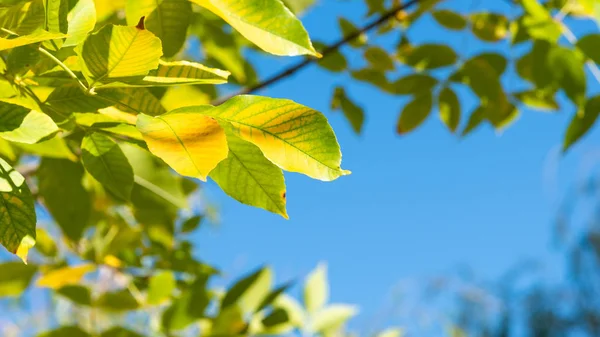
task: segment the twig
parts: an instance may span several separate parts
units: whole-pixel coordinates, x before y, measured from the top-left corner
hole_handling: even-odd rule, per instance
[[[395,16],[396,14],[413,6],[420,2],[420,0],[411,0],[393,8],[376,19],[363,27],[342,38],[342,39],[327,47],[321,52],[323,58],[324,58],[338,50],[344,45],[357,38],[361,35],[379,26]],[[290,76],[307,66],[319,60],[318,58],[306,58],[306,59],[288,68],[283,70],[267,79],[253,86],[242,89],[234,94],[215,99],[211,104],[218,105],[224,102],[234,96],[252,93]]]
[[[38,49],[41,53],[45,55],[64,70],[66,71],[69,76],[75,80],[83,92],[87,94],[91,94],[90,90],[89,90],[83,82],[76,76],[72,70],[61,61],[48,51],[42,47],[40,46]]]

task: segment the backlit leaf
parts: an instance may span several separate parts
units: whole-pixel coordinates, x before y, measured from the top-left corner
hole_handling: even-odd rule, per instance
[[[34,200],[23,176],[2,159],[0,159],[0,196],[2,200],[0,204],[0,243],[10,252],[17,255],[23,262],[27,263],[27,258],[28,250],[35,245],[36,231],[36,214],[34,204]]]
[[[11,39],[4,38],[0,38],[0,51],[10,49],[17,47],[55,39],[66,37],[66,35],[59,33],[53,33],[46,31],[42,29],[38,29],[30,34],[21,36]]]
[[[93,88],[98,83],[108,83],[116,81],[133,80],[138,80],[147,75],[149,71],[158,67],[159,59],[162,55],[161,41],[149,31],[132,27],[107,25],[97,32],[89,36],[78,49],[80,64],[83,72]]]
[[[226,21],[242,35],[264,50],[272,54],[292,56],[297,55],[317,55],[301,22],[278,0],[248,0],[243,2],[232,0],[191,0],[195,3],[206,8]]]
[[[423,123],[430,113],[432,108],[432,97],[430,93],[425,93],[415,97],[414,99],[405,105],[398,120],[397,131],[400,134],[405,134],[413,130]]]
[[[381,48],[377,47],[370,47],[365,50],[364,55],[365,59],[368,61],[372,68],[384,71],[391,71],[395,69],[394,61],[391,57],[388,52]]]
[[[58,289],[68,285],[79,284],[84,276],[97,268],[91,264],[83,264],[76,266],[68,266],[46,272],[37,280],[36,284],[38,287],[42,287],[54,289]]]
[[[341,160],[341,152],[335,136],[325,117],[319,112],[289,100],[246,95],[239,95],[218,106],[212,108],[200,107],[190,107],[174,110],[178,113],[188,112],[205,114],[231,126],[235,134],[239,137],[258,146],[268,159],[283,169],[292,172],[298,172],[320,180],[329,181],[350,173],[340,168]]]
[[[358,310],[356,307],[348,305],[336,304],[338,305],[331,305],[324,308],[314,314],[314,319],[312,323],[312,330],[316,332],[325,332],[338,329],[351,318],[357,314]]]
[[[29,144],[34,144],[58,131],[58,127],[50,117],[44,113],[33,110],[29,111],[27,109],[10,104],[0,102],[0,136],[6,140],[14,142]]]
[[[304,287],[304,304],[309,314],[314,314],[324,307],[328,300],[329,296],[329,286],[327,278],[327,268],[325,264],[320,264],[307,276]]]
[[[92,133],[85,136],[82,142],[81,147],[82,152],[81,156],[82,162],[86,170],[97,180],[111,192],[123,200],[129,200],[134,182],[134,176],[132,168],[129,162],[116,142],[106,136],[99,133]]]
[[[244,204],[262,208],[282,216],[287,219],[286,202],[286,191],[283,173],[281,169],[266,159],[258,147],[236,136],[231,132],[226,132],[229,151],[228,157],[219,163],[215,169],[211,171],[210,176],[225,193]]]
[[[37,273],[37,268],[34,266],[24,264],[20,262],[6,262],[1,264],[0,265],[0,270],[3,270],[0,274],[0,298],[5,297],[12,296],[16,297],[21,296],[30,284],[33,277]]]
[[[68,28],[67,37],[62,47],[74,46],[84,41],[88,33],[94,29],[96,22],[96,12],[95,5],[93,0],[79,0],[70,12],[68,18]]]
[[[457,96],[453,90],[447,87],[440,92],[438,98],[438,102],[439,114],[440,118],[444,124],[451,130],[449,131],[455,132],[459,124],[460,120],[461,108],[459,100]]]
[[[144,336],[138,333],[128,329],[121,327],[113,327],[103,332],[98,336],[101,337],[144,337]]]
[[[175,109],[175,112],[153,117],[142,114],[138,116],[137,128],[142,134],[151,152],[162,159],[180,174],[191,177],[198,178],[204,181],[208,175],[217,165],[221,161],[227,157],[228,151],[226,137],[224,131],[215,119],[196,112],[179,112]],[[197,109],[210,109],[209,105]]]
[[[67,21],[68,7],[69,3],[68,0],[44,0],[45,13],[46,19],[46,29],[51,32],[67,33]]]
[[[491,42],[495,42],[504,39],[508,33],[508,19],[504,16],[500,14],[487,12],[481,12],[479,13],[473,13],[470,18],[472,22],[472,30],[475,36],[484,41]]]
[[[230,287],[222,301],[221,306],[221,311],[223,311],[231,306],[238,305],[240,306],[244,313],[252,313],[258,308],[271,289],[273,276],[270,268],[261,268],[250,275],[239,280],[233,285]]]
[[[147,304],[158,304],[169,298],[176,287],[176,281],[173,273],[169,271],[163,271],[154,275],[150,278],[147,299]]]

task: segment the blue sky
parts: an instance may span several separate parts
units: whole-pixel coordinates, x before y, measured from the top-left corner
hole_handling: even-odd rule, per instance
[[[570,185],[584,176],[582,168],[589,164],[599,131],[592,132],[565,156],[559,153],[562,137],[573,112],[569,106],[553,114],[523,110],[520,119],[500,135],[488,127],[481,128],[465,139],[460,139],[448,133],[434,111],[428,122],[414,133],[401,137],[394,130],[403,100],[383,94],[372,87],[352,81],[349,75],[335,75],[312,66],[297,75],[264,90],[259,94],[291,99],[324,112],[335,130],[343,151],[343,167],[353,171],[351,175],[326,184],[297,174],[287,174],[289,221],[263,211],[244,206],[227,197],[211,182],[206,193],[219,205],[222,221],[218,228],[206,226],[198,234],[199,256],[222,267],[229,280],[264,263],[274,266],[279,281],[305,276],[319,261],[328,261],[332,301],[359,304],[362,314],[353,325],[359,329],[366,327],[385,303],[395,285],[403,279],[440,275],[467,266],[483,277],[494,279],[525,258],[533,258],[542,261],[552,278],[560,279],[562,258],[551,246],[551,234],[559,200]],[[342,15],[361,25],[365,23],[363,1],[322,1],[302,19],[313,39],[330,42],[338,38],[337,16]],[[330,112],[329,102],[334,85],[343,84],[352,98],[365,109],[367,117],[363,135],[355,136],[340,112]],[[414,41],[440,42],[451,41],[469,55],[499,47],[456,36],[441,34],[430,20],[425,20],[411,35]],[[259,73],[262,78],[299,59],[256,57]],[[498,10],[511,13],[505,1],[481,1],[477,4],[458,3],[454,8],[466,13],[475,10]],[[358,52],[344,49],[352,64],[359,64],[361,56]],[[391,46],[398,36],[391,38],[376,38],[373,43]],[[474,103],[469,95],[461,95],[463,106],[472,107]]]

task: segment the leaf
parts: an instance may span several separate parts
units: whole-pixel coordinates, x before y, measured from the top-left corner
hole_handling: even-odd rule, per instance
[[[25,46],[17,47],[11,50],[10,51],[7,57],[6,64],[9,71],[14,74],[18,74],[22,75],[26,73],[38,62],[40,58],[40,54],[37,46],[31,45],[27,45]]]
[[[398,121],[397,132],[402,135],[407,133],[413,130],[423,123],[430,113],[432,108],[432,98],[431,93],[425,93],[416,97],[404,106]]]
[[[37,29],[41,29],[45,26],[46,18],[43,0],[39,0],[37,1],[33,1],[17,3],[17,1],[13,1],[14,6],[10,6],[11,2],[5,4],[11,7],[0,7],[0,27],[4,28],[19,35],[26,35],[31,33]]]
[[[527,91],[522,91],[515,94],[516,98],[529,107],[540,110],[545,111],[551,111],[558,110],[559,106],[555,99],[555,92],[548,90],[525,90]]]
[[[137,24],[141,17],[146,17],[145,24],[145,28],[157,36],[162,42],[164,57],[172,57],[179,51],[184,44],[186,37],[187,29],[191,21],[192,9],[191,2],[184,0],[164,0],[160,1],[154,0],[128,0],[126,6],[127,20],[127,24],[131,26]]]
[[[571,121],[566,132],[563,144],[563,151],[567,150],[589,131],[596,121],[600,112],[600,96],[594,96],[586,102],[583,117],[576,113]]]
[[[2,200],[0,207],[0,242],[8,251],[18,256],[26,264],[29,249],[35,245],[36,231],[36,221],[35,202],[27,185],[24,177],[7,163],[7,162],[0,158],[0,196]]]
[[[576,46],[581,50],[586,57],[590,59],[597,64],[600,64],[600,52],[597,47],[600,42],[600,34],[589,34],[578,39]]]
[[[267,159],[271,161],[284,170],[302,173],[319,180],[329,181],[350,173],[340,168],[341,160],[341,152],[335,136],[325,117],[319,112],[289,100],[247,95],[239,95],[214,108],[201,107],[190,107],[174,110],[179,113],[188,112],[197,112],[215,118],[231,127],[237,136],[259,147]]]
[[[324,332],[338,329],[351,318],[357,314],[358,310],[355,306],[337,304],[339,305],[331,305],[326,307],[314,314],[314,318],[312,324],[312,330],[316,332]]]
[[[62,337],[66,336],[73,337],[91,337],[91,335],[86,332],[81,328],[77,326],[63,326],[54,330],[45,332],[38,335],[37,337]]]
[[[278,326],[289,322],[289,315],[283,308],[277,308],[272,311],[264,318],[262,319],[262,323],[265,328],[267,328],[269,333],[274,333],[273,328]]]
[[[299,55],[309,55],[318,56],[311,43],[309,37],[302,24],[279,0],[250,0],[242,2],[231,0],[191,0],[195,3],[206,8],[226,21],[242,35],[262,49],[272,54],[292,56]]]
[[[345,18],[341,17],[337,21],[343,36],[346,37],[356,33],[360,30],[350,21]],[[349,41],[349,45],[356,48],[359,48],[363,46],[367,43],[367,35],[364,33],[360,33],[356,38]]]
[[[83,264],[76,266],[68,266],[46,272],[37,280],[36,285],[40,287],[55,289],[59,289],[65,286],[70,285],[78,284],[85,275],[96,270],[96,266],[92,264]]]
[[[526,14],[521,21],[524,28],[529,36],[541,40],[547,40],[554,44],[562,34],[562,29],[552,16],[550,12],[536,0],[522,0],[522,6]]]
[[[95,33],[89,36],[78,49],[80,64],[83,73],[90,83],[90,87],[94,87],[96,83],[104,84],[117,81],[142,78],[147,75],[149,71],[158,67],[159,59],[162,55],[162,49],[160,40],[150,32],[134,27],[107,25]]]
[[[46,23],[45,27],[48,31],[52,32],[63,33],[67,33],[67,20],[68,8],[69,4],[68,0],[44,0],[45,13],[46,19]]]
[[[442,9],[440,10],[436,10],[432,11],[433,18],[441,25],[447,29],[456,30],[461,30],[465,28],[467,24],[467,21],[462,15],[450,10]]]
[[[387,329],[382,331],[378,333],[377,333],[376,337],[403,337],[404,335],[404,330],[400,328],[389,328]]]
[[[312,315],[319,311],[327,303],[329,295],[329,285],[327,279],[327,268],[325,264],[320,264],[307,276],[304,287],[304,304],[308,313]]]
[[[55,243],[48,233],[42,228],[36,228],[36,242],[35,249],[40,253],[48,257],[54,257],[57,255],[58,251],[57,247]]]
[[[34,266],[24,264],[20,262],[5,262],[0,265],[2,272],[0,275],[0,298],[7,297],[21,297],[30,284],[33,277],[37,273],[37,268]]]
[[[338,50],[334,50],[334,51],[326,55],[317,62],[318,65],[330,71],[335,72],[339,72],[343,71],[347,69],[348,65],[347,61],[344,55]],[[322,50],[326,48],[326,45],[320,42],[314,41],[313,44],[317,50]]]
[[[27,109],[10,104],[0,102],[0,137],[9,141],[28,144],[33,144],[58,132],[58,127],[50,117],[44,113],[33,110],[27,112]],[[14,129],[14,125],[19,125]]]
[[[470,19],[472,23],[472,33],[480,39],[487,42],[496,42],[505,38],[508,33],[508,19],[504,16],[500,14],[487,12],[471,13]]]
[[[214,119],[199,113],[187,112],[171,112],[164,115],[153,117],[142,114],[138,115],[137,128],[142,134],[151,152],[162,159],[181,175],[198,178],[204,181],[210,172],[216,167],[218,163],[226,158],[228,154],[227,142],[224,130]],[[210,109],[207,105],[198,109]]]
[[[343,113],[346,118],[350,123],[354,131],[358,134],[360,134],[362,127],[364,123],[364,113],[363,109],[350,100],[345,91],[342,87],[336,87],[333,94],[332,98],[331,107],[333,110],[342,109]]]
[[[84,286],[78,285],[66,285],[56,290],[56,293],[68,299],[74,303],[80,305],[86,306],[90,306],[92,302],[90,289]]]
[[[72,112],[95,112],[102,108],[109,107],[112,103],[94,96],[87,95],[76,85],[64,85],[58,87],[52,91],[45,101],[45,103],[69,116]]]
[[[481,106],[479,106],[472,112],[469,118],[465,127],[462,132],[462,137],[466,136],[476,129],[485,119],[485,108]]]
[[[428,75],[420,74],[412,74],[401,78],[397,80],[391,84],[391,91],[396,94],[401,95],[406,95],[419,94],[424,92],[429,91],[438,84],[438,80]]]
[[[80,147],[82,151],[81,158],[84,167],[91,175],[110,191],[118,197],[124,200],[129,200],[134,182],[134,177],[133,170],[128,160],[119,147],[118,144],[108,137],[99,133],[92,133],[85,136]]]
[[[233,306],[238,305],[244,313],[253,313],[259,308],[261,303],[268,295],[272,285],[273,279],[273,274],[270,268],[267,267],[261,268],[249,275],[239,280],[229,288],[221,303],[221,312]]]
[[[42,29],[39,29],[27,35],[20,36],[12,39],[0,38],[0,51],[37,43],[39,42],[62,38],[66,37],[66,35],[59,33],[53,33],[46,31]]]
[[[371,84],[384,91],[389,92],[393,92],[393,87],[389,82],[384,72],[383,71],[369,68],[365,68],[355,71],[351,72],[352,77],[358,80]]]
[[[17,147],[31,154],[35,154],[43,157],[52,158],[67,159],[73,161],[77,160],[77,158],[71,151],[66,144],[64,139],[59,137],[55,137],[48,140],[34,144],[12,143]]]
[[[67,37],[63,45],[63,47],[75,46],[84,41],[89,33],[93,30],[96,24],[96,10],[94,0],[79,0],[71,10],[68,16],[68,28]]]
[[[84,170],[81,164],[62,159],[57,159],[43,158],[38,170],[39,186],[39,194],[44,199],[44,204],[65,235],[71,240],[76,241],[80,239],[84,230],[87,226],[90,218],[91,208],[91,202],[89,194],[82,185],[81,181],[83,177]]]
[[[169,271],[162,271],[152,276],[150,279],[148,288],[147,303],[152,305],[159,304],[169,298],[176,287],[176,281],[175,277],[173,273]]]
[[[189,288],[185,290],[179,298],[173,301],[172,305],[163,312],[162,321],[163,328],[167,331],[177,330],[182,329],[204,316],[204,312],[209,304],[210,298],[206,288],[207,277],[204,275],[198,278]]]
[[[160,60],[158,68],[149,72],[148,75],[138,80],[128,80],[124,83],[117,82],[107,85],[112,87],[127,86],[141,87],[148,86],[168,86],[181,85],[204,84],[218,84],[227,83],[227,79],[230,73],[226,71],[214,68],[210,68],[198,63],[185,61],[178,61],[168,62]]]
[[[286,191],[283,173],[280,168],[266,159],[258,147],[236,136],[231,132],[226,132],[229,151],[228,157],[217,165],[215,169],[210,172],[210,176],[226,194],[242,203],[255,207],[259,207],[280,215],[288,219],[286,208]]]
[[[456,131],[460,121],[461,108],[459,100],[456,94],[451,88],[445,87],[440,93],[438,97],[438,103],[440,118],[449,129],[450,131],[454,132]]]
[[[576,106],[583,107],[585,103],[586,83],[586,78],[583,59],[574,50],[557,46],[552,48],[548,55],[548,66],[552,71],[552,75],[554,78],[565,92],[567,96]]]
[[[139,308],[139,304],[131,292],[125,289],[114,291],[104,293],[95,301],[94,305],[104,310],[111,312],[131,311]]]
[[[412,48],[408,54],[409,55],[399,55],[405,63],[419,70],[432,69],[436,69],[453,65],[457,62],[458,57],[455,51],[449,46],[441,44],[424,44],[419,46]]]
[[[182,223],[181,228],[181,232],[184,233],[188,233],[192,232],[198,228],[201,223],[203,219],[203,216],[199,215],[195,215],[187,219]]]

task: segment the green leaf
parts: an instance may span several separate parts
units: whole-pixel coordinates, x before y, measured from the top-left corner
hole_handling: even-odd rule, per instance
[[[379,47],[371,46],[365,50],[364,55],[365,58],[372,68],[383,71],[391,71],[395,69],[394,60],[390,56],[387,51]]]
[[[273,277],[271,269],[267,267],[261,268],[255,272],[239,280],[233,285],[229,289],[222,300],[221,305],[221,310],[222,312],[231,307],[236,305],[240,307],[244,313],[253,313],[259,308],[261,303],[268,295],[272,285]]]
[[[0,243],[10,252],[16,255],[26,263],[29,249],[35,245],[36,231],[36,221],[35,202],[27,185],[24,177],[7,163],[7,162],[0,158],[0,196],[3,200],[0,204],[0,215]]]
[[[36,242],[35,249],[40,253],[48,257],[54,257],[57,255],[58,251],[56,244],[50,236],[45,230],[41,228],[36,228]]]
[[[136,332],[127,329],[122,327],[114,327],[101,333],[99,337],[143,337],[142,335]]]
[[[478,106],[471,114],[469,118],[465,127],[462,132],[462,137],[465,137],[481,125],[481,124],[485,119],[485,108],[481,106]]]
[[[176,111],[155,117],[142,114],[138,115],[137,128],[142,134],[151,152],[162,159],[181,175],[198,178],[204,181],[210,172],[223,160],[227,157],[228,151],[225,133],[216,120],[197,112],[180,112]],[[196,110],[210,109],[210,106],[196,107]]]
[[[67,33],[68,24],[67,22],[67,18],[69,2],[68,0],[44,0],[45,14],[46,18],[46,22],[45,29],[51,32],[63,33]]]
[[[53,33],[46,31],[42,29],[39,29],[27,35],[20,36],[12,39],[0,38],[0,51],[5,50],[36,43],[66,37],[66,35],[61,33]]]
[[[0,102],[0,137],[9,141],[28,144],[33,144],[58,132],[58,127],[50,117],[44,113],[33,110],[29,111],[27,109],[14,105]]]
[[[58,87],[52,91],[46,100],[45,103],[69,116],[73,112],[95,112],[100,109],[112,105],[112,103],[94,96],[87,95],[76,85],[64,85]]]
[[[84,174],[84,170],[81,164],[62,159],[56,159],[44,158],[41,162],[38,170],[39,186],[39,194],[44,200],[44,204],[65,235],[70,239],[76,241],[80,239],[89,221],[91,209],[91,203],[90,196],[81,183]]]
[[[554,78],[565,92],[567,96],[576,106],[583,107],[585,103],[586,83],[586,78],[583,60],[575,50],[557,46],[552,48],[548,55],[548,66],[552,71],[552,75]]]
[[[21,297],[23,292],[27,289],[30,284],[33,277],[37,273],[37,268],[33,266],[24,264],[20,262],[6,262],[1,264],[0,265],[0,269],[3,271],[0,274],[0,298],[5,297]]]
[[[149,283],[147,299],[147,303],[151,305],[159,304],[169,298],[176,287],[176,281],[175,277],[173,273],[169,271],[163,271],[156,274],[151,277]]]
[[[56,293],[68,299],[74,303],[80,305],[86,306],[90,306],[92,302],[90,289],[84,286],[78,285],[69,285],[59,288]]]
[[[527,91],[522,91],[515,94],[516,98],[529,107],[540,110],[545,111],[554,111],[559,109],[559,106],[555,99],[555,92],[547,90],[525,90]]]
[[[204,316],[204,312],[209,304],[210,296],[206,289],[206,283],[208,278],[205,276],[201,276],[187,289],[183,291],[182,295],[178,299],[174,300],[172,305],[163,312],[162,321],[162,325],[166,331],[178,330],[182,329],[196,321],[200,318]]]
[[[191,0],[195,3],[206,8],[226,21],[242,35],[264,50],[272,54],[292,56],[297,55],[318,55],[311,43],[309,37],[302,24],[279,0],[247,0],[242,3],[234,0]]]
[[[265,328],[267,328],[269,333],[274,333],[273,328],[278,326],[289,322],[289,317],[288,312],[281,308],[276,308],[271,312],[264,318],[262,319],[262,323]]]
[[[68,17],[68,28],[67,37],[63,45],[63,47],[75,46],[84,41],[89,33],[93,30],[96,24],[96,10],[94,0],[79,0],[71,10]]]
[[[162,55],[162,48],[160,40],[149,31],[132,27],[107,25],[97,32],[89,36],[78,49],[80,65],[83,73],[93,88],[97,83],[104,84],[117,81],[138,80],[147,75],[149,71],[158,67],[159,59]]]
[[[54,330],[45,332],[38,335],[37,337],[62,337],[66,336],[73,337],[90,337],[92,336],[81,328],[77,326],[63,326]]]
[[[435,69],[454,65],[457,61],[458,57],[455,51],[449,46],[441,44],[425,44],[418,46],[411,49],[408,55],[400,55],[404,62],[418,70]]]
[[[127,86],[141,87],[150,86],[164,86],[185,85],[208,84],[218,84],[227,83],[227,79],[230,74],[230,72],[214,68],[210,68],[198,63],[185,61],[178,61],[168,62],[160,60],[158,68],[149,72],[148,75],[140,79],[134,79],[123,82],[117,82],[107,85],[112,87]]]
[[[343,36],[346,37],[358,32],[358,28],[350,21],[342,17],[338,18],[338,23]],[[364,46],[367,42],[367,35],[364,33],[360,33],[357,38],[353,39],[349,42],[350,46],[357,48]]]
[[[392,92],[399,95],[412,95],[419,94],[424,92],[429,91],[438,84],[438,80],[426,74],[412,74],[401,78],[397,80],[391,84]]]
[[[131,292],[125,289],[109,292],[104,293],[95,301],[94,305],[104,310],[111,312],[117,312],[130,311],[135,310],[139,308],[139,304]]]
[[[600,64],[600,51],[597,47],[600,43],[600,34],[589,34],[578,39],[576,46],[581,50],[586,57],[590,59],[597,64]]]
[[[320,264],[307,276],[304,287],[304,304],[308,313],[312,315],[322,309],[327,302],[329,297],[329,286],[327,278],[327,268],[325,264]]]
[[[322,58],[317,62],[318,65],[330,71],[335,72],[341,72],[347,69],[348,65],[347,61],[345,57],[339,50],[335,50]],[[317,50],[322,50],[326,48],[326,45],[320,42],[315,41],[313,44]]]
[[[226,131],[229,150],[228,157],[217,165],[215,169],[211,171],[210,176],[225,193],[242,203],[256,207],[259,207],[280,215],[288,219],[286,208],[286,189],[282,170],[266,158],[258,147],[234,135],[231,131]]]
[[[7,29],[10,31],[20,35],[25,35],[45,26],[45,11],[43,1],[38,1],[21,2],[14,1],[15,4],[10,7],[11,3],[6,3],[7,6],[0,7],[0,27]],[[0,35],[4,35],[6,33],[1,31]]]
[[[129,200],[134,182],[134,177],[133,170],[126,157],[123,153],[118,144],[108,137],[99,133],[92,133],[85,136],[80,147],[82,151],[81,158],[84,167],[90,174],[111,192],[118,197],[124,200]]]
[[[330,181],[351,173],[340,168],[341,160],[341,152],[335,136],[325,117],[319,112],[289,100],[247,95],[239,95],[218,106],[209,109],[205,106],[181,108],[173,111],[179,113],[200,113],[225,122],[224,127],[231,127],[237,136],[259,147],[267,159],[286,171],[303,173],[313,178],[325,181]]]
[[[341,109],[343,113],[346,118],[350,123],[354,131],[358,134],[360,134],[362,127],[364,123],[364,113],[363,109],[350,100],[345,91],[342,87],[336,87],[333,94],[331,104],[331,108],[334,110]]]
[[[383,71],[369,68],[366,68],[351,72],[352,77],[360,81],[368,83],[386,92],[393,92],[393,86],[389,82],[384,72]]]
[[[447,29],[456,30],[461,30],[465,28],[467,24],[467,20],[462,15],[450,10],[442,9],[440,10],[436,10],[432,11],[433,18],[441,25]]]
[[[483,41],[492,42],[496,42],[505,38],[508,33],[508,19],[504,16],[500,14],[487,12],[471,13],[470,19],[472,23],[472,30],[473,34]]]
[[[448,127],[450,131],[454,132],[457,130],[460,120],[461,109],[460,102],[457,96],[453,90],[448,87],[443,88],[438,97],[438,102],[439,112],[440,118],[444,124]]]
[[[137,24],[141,17],[146,17],[145,24],[145,28],[157,36],[162,42],[164,57],[171,57],[178,53],[185,42],[187,30],[191,20],[192,12],[192,7],[190,2],[186,0],[164,0],[160,1],[154,0],[128,0],[126,5],[127,23],[130,27]]]
[[[415,97],[415,98],[405,105],[398,120],[397,131],[400,135],[405,134],[413,130],[423,123],[430,113],[433,105],[431,93],[425,93]]]
[[[198,228],[201,223],[203,219],[203,216],[199,215],[195,215],[187,219],[182,223],[181,228],[181,232],[184,233],[188,233],[192,232]]]
[[[42,157],[63,159],[67,159],[73,161],[77,160],[77,157],[74,155],[66,144],[64,139],[59,137],[55,137],[45,141],[34,144],[14,143],[12,144],[30,154],[35,154]]]
[[[588,132],[595,123],[600,113],[600,96],[594,96],[586,102],[583,117],[579,114],[575,114],[567,129],[563,144],[563,151],[565,151],[578,141]]]
[[[527,35],[536,39],[547,40],[553,43],[556,42],[562,33],[560,25],[555,20],[549,11],[536,0],[522,0],[522,5],[526,14],[521,21],[524,28],[527,32]]]
[[[345,323],[351,318],[357,314],[358,310],[355,306],[337,304],[339,305],[331,305],[324,308],[315,314],[314,319],[312,323],[312,330],[316,332],[326,332],[334,330],[338,330]]]
[[[14,74],[19,74],[21,75],[26,73],[38,62],[40,58],[40,54],[37,46],[32,45],[28,45],[15,48],[10,51],[7,57],[7,67],[9,71]]]

